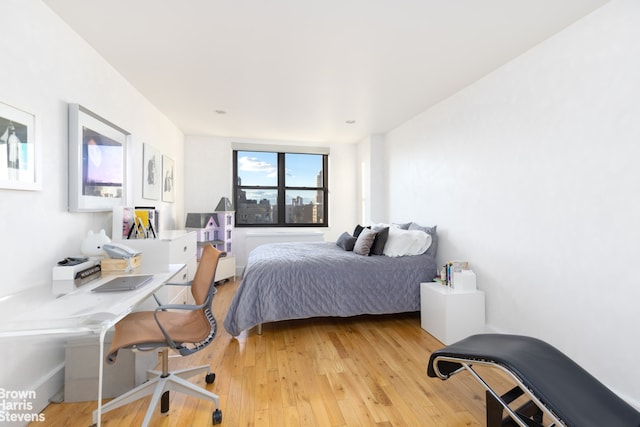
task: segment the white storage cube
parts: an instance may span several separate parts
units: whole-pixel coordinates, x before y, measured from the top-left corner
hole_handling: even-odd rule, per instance
[[[485,303],[484,292],[479,290],[467,291],[459,291],[435,282],[421,284],[421,327],[444,344],[448,345],[472,335],[484,332],[485,318]]]
[[[65,346],[65,369],[64,402],[76,402],[98,400],[99,342],[97,338],[83,338],[67,342]],[[158,364],[158,358],[157,351],[133,351],[126,348],[118,352],[116,363],[112,365],[104,362],[103,389],[103,398],[111,398],[116,397],[130,390],[147,380],[146,372],[151,369],[155,369]],[[109,349],[111,341],[109,334],[105,339],[105,352]]]

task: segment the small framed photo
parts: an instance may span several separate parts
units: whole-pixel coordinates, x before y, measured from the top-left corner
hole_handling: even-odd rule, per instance
[[[175,184],[174,179],[175,175],[174,164],[174,160],[167,156],[163,155],[162,162],[163,169],[162,173],[163,177],[163,184],[162,201],[167,202],[174,202],[175,194]]]
[[[160,152],[150,144],[144,143],[143,146],[143,176],[142,197],[146,199],[159,200],[162,189],[162,160]]]
[[[36,119],[34,115],[0,102],[0,188],[20,190],[41,190],[40,163],[40,154],[41,148],[36,136]]]

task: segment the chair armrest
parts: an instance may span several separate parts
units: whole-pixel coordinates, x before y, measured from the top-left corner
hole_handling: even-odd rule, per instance
[[[200,305],[182,304],[165,304],[158,307],[154,309],[154,318],[165,339],[173,349],[177,349],[177,346],[175,342],[170,336],[166,330],[161,323],[157,313],[160,311],[173,310],[182,310],[193,311],[201,309],[206,305],[204,304]]]
[[[181,304],[164,304],[154,309],[154,312],[160,311],[171,310],[185,310],[192,311],[203,308],[203,305]]]
[[[192,281],[188,281],[186,282],[169,282],[165,283],[165,285],[176,286],[185,286],[191,287],[192,283]],[[160,300],[154,292],[153,296],[156,302],[160,307],[164,305]]]
[[[174,286],[189,286],[189,288],[192,284],[192,281],[188,281],[186,282],[169,282],[165,283],[165,285]]]

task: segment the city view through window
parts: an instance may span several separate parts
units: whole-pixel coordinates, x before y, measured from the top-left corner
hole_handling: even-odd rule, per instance
[[[234,159],[236,174],[236,225],[261,225],[265,226],[282,225],[326,225],[326,184],[325,179],[326,155],[311,154],[241,151],[236,151]]]

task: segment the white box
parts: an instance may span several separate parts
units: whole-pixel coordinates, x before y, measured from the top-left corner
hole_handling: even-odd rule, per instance
[[[431,283],[421,283],[421,327],[437,339],[447,345],[451,344],[472,335],[484,332],[485,318],[485,299],[484,292],[479,290],[469,291],[459,291],[432,281]]]
[[[77,273],[99,264],[99,262],[95,260],[88,260],[85,262],[70,266],[62,265],[57,265],[53,267],[52,272],[52,280],[69,280],[73,281]]]
[[[68,341],[65,346],[65,369],[64,402],[76,402],[97,400],[98,396],[99,346],[98,340],[94,338],[82,338]],[[123,349],[118,352],[116,363],[112,365],[104,362],[103,389],[103,398],[111,398],[116,397],[130,390],[147,380],[146,372],[150,369],[154,369],[158,363],[157,351],[133,351],[129,349]],[[111,340],[109,334],[105,339],[105,352],[109,349]]]
[[[475,273],[471,270],[463,270],[454,273],[452,284],[453,289],[461,291],[476,291],[476,277]]]

